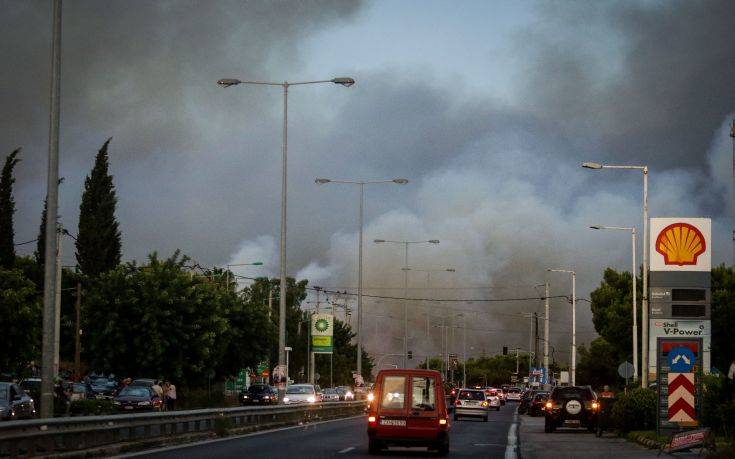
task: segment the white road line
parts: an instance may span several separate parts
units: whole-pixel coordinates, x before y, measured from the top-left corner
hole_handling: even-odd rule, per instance
[[[508,433],[508,439],[505,454],[505,459],[518,459],[517,450],[517,444],[518,440],[517,435],[518,422],[518,418],[517,414],[514,414],[513,422],[510,426]]]
[[[356,415],[354,416],[310,423],[305,425],[297,425],[284,427],[268,430],[264,430],[251,433],[195,442],[160,448],[113,456],[113,459],[117,459],[137,457],[157,453],[164,452],[191,447],[195,447],[215,443],[236,440],[249,437],[265,435],[273,433],[329,423],[354,419],[360,418],[364,418],[364,415]]]
[[[339,451],[338,450],[338,454],[344,454],[351,451],[355,449],[355,447],[347,447],[349,448],[345,448]]]

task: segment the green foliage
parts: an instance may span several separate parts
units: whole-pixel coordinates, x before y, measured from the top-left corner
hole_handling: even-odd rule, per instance
[[[111,139],[108,139],[97,154],[94,167],[85,180],[85,188],[80,206],[79,224],[76,245],[76,256],[79,267],[83,273],[91,278],[95,278],[107,271],[114,268],[120,263],[121,255],[121,236],[115,214],[117,200],[112,178],[108,173],[109,161],[107,150]]]
[[[236,374],[239,365],[264,359],[263,350],[253,346],[259,342],[267,342],[272,331],[269,327],[255,327],[233,330],[233,324],[263,323],[267,319],[262,308],[252,308],[242,298],[201,276],[194,276],[182,269],[188,260],[177,253],[167,260],[159,260],[155,254],[150,256],[148,265],[139,267],[132,264],[122,265],[103,274],[97,280],[92,282],[84,298],[86,355],[91,361],[91,367],[104,372],[112,372],[119,376],[164,377],[171,380],[180,387],[205,387],[211,375]],[[241,355],[226,358],[228,349]]]
[[[618,272],[607,267],[603,274],[603,280],[598,288],[591,293],[591,306],[594,326],[599,335],[605,339],[616,351],[617,357],[614,361],[621,362],[625,360],[632,362],[632,275],[628,272]],[[637,282],[638,314],[638,324],[642,323],[641,318],[640,298],[642,297],[641,282]]]
[[[16,157],[20,151],[20,147],[7,156],[0,177],[0,267],[7,269],[13,268],[15,260],[14,237],[13,217],[15,210],[15,205],[12,193],[13,185],[15,181],[13,174],[14,167],[20,160]]]
[[[70,415],[75,416],[85,416],[111,414],[116,412],[112,401],[99,399],[85,399],[83,400],[77,400],[70,403],[69,410]]]
[[[727,378],[710,375],[703,378],[702,422],[706,426],[712,428],[715,433],[730,439],[735,439],[735,383]]]
[[[712,330],[712,344],[711,349],[712,365],[723,372],[728,372],[731,362],[735,361],[735,341],[732,337],[732,331],[735,327],[735,268],[722,265],[712,269],[711,284],[711,293],[712,297],[711,308]]]
[[[19,374],[34,360],[38,360],[40,352],[41,332],[41,305],[39,296],[36,290],[36,285],[23,274],[20,269],[7,270],[0,268],[0,330],[2,330],[3,344],[0,348],[0,368]]]
[[[654,390],[648,389],[638,388],[623,394],[620,394],[612,410],[612,420],[617,429],[625,433],[635,430],[647,430],[654,429],[656,425],[656,394]]]
[[[516,355],[497,355],[492,357],[486,356],[468,359],[466,372],[468,385],[498,386],[510,383],[511,376],[516,370]],[[528,358],[521,355],[519,359],[519,371],[520,375],[524,375],[528,374]],[[440,369],[436,362],[441,363],[438,359],[430,359],[430,368],[435,369]],[[455,379],[462,379],[457,377],[457,373],[461,375],[462,370],[460,366],[459,373],[455,372]]]
[[[43,267],[45,263],[45,253],[46,231],[47,209],[48,204],[47,199],[44,199],[44,204],[40,223],[39,228],[39,234],[37,238],[36,245],[36,250],[34,253],[35,261],[39,266]],[[63,177],[58,180],[59,185],[65,181]]]
[[[599,388],[603,387],[604,385],[617,386],[623,381],[619,376],[617,372],[618,360],[618,353],[617,349],[603,338],[599,337],[591,342],[589,350],[584,345],[578,347],[579,359],[577,366],[577,381],[584,385],[589,385]]]

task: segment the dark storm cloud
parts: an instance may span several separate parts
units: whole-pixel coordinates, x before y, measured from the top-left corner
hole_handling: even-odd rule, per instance
[[[531,76],[527,83],[530,105],[539,116],[556,121],[562,130],[589,140],[599,158],[627,162],[644,162],[659,169],[681,167],[703,168],[705,151],[722,119],[735,108],[735,93],[732,89],[735,75],[735,13],[730,0],[689,1],[680,0],[637,4],[633,2],[545,3],[543,21],[519,38],[519,47],[531,60],[526,68]],[[622,60],[615,55],[616,50],[622,50]]]

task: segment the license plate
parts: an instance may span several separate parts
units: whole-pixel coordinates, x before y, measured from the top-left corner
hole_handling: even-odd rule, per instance
[[[578,420],[569,420],[565,421],[565,424],[574,426],[578,426],[580,425],[580,421]]]
[[[380,421],[380,425],[389,426],[406,426],[406,420],[388,419],[381,419]]]
[[[257,399],[253,399],[252,402],[254,403],[258,403],[261,401]]]
[[[134,408],[131,406],[125,406],[124,409],[128,410],[132,410]]]

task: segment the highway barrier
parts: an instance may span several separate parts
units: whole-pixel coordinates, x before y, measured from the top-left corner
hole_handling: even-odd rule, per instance
[[[180,411],[58,418],[39,420],[15,421],[0,423],[0,457],[76,457],[100,455],[104,456],[153,447],[193,441],[219,436],[244,433],[272,428],[351,416],[364,413],[366,401],[313,404],[240,407]]]

